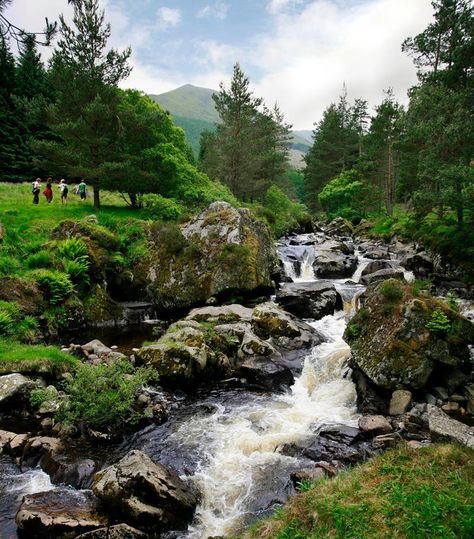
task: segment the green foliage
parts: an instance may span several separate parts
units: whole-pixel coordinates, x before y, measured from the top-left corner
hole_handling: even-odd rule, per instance
[[[22,342],[33,342],[38,337],[39,331],[39,325],[37,320],[31,316],[26,316],[18,303],[12,302],[0,301],[0,336],[6,336],[14,338]]]
[[[67,274],[62,272],[44,269],[35,271],[33,274],[38,284],[43,291],[45,297],[51,305],[55,306],[61,303],[71,294],[75,291],[74,285]]]
[[[392,304],[399,302],[403,297],[404,292],[397,282],[394,280],[390,279],[385,281],[384,281],[380,287],[380,292],[389,303]]]
[[[74,284],[89,284],[90,280],[89,275],[89,268],[90,264],[87,246],[82,239],[72,237],[58,243],[57,248],[59,254],[62,258],[62,265],[65,272]]]
[[[183,250],[188,244],[187,240],[183,235],[179,226],[173,223],[167,223],[165,224],[159,223],[153,224],[151,230],[155,240],[161,249],[165,249],[168,253],[176,255],[182,252]]]
[[[293,230],[297,230],[301,224],[309,219],[305,206],[301,204],[293,202],[281,189],[276,186],[271,186],[267,191],[265,198],[264,209],[267,213],[264,213],[264,217],[268,215],[268,221],[276,237],[279,237]]]
[[[364,205],[365,199],[367,195],[367,189],[360,180],[357,172],[353,170],[343,172],[338,176],[325,185],[319,196],[319,201],[323,210],[327,212],[328,218],[332,219],[338,216],[343,217],[352,221],[359,221],[366,216]]]
[[[53,265],[53,258],[51,252],[46,250],[41,250],[28,256],[25,262],[26,267],[30,269],[47,268],[51,268]]]
[[[19,268],[19,264],[17,260],[11,256],[5,255],[0,255],[0,276],[10,276],[16,273]]]
[[[421,294],[423,292],[430,293],[433,285],[431,280],[427,279],[417,279],[411,284],[411,288],[413,295],[417,296]]]
[[[45,388],[40,388],[32,390],[29,401],[30,401],[30,405],[34,408],[39,408],[43,403],[53,399],[57,396],[57,391],[53,386],[49,386]]]
[[[59,420],[71,423],[80,424],[93,428],[111,431],[128,423],[132,424],[138,421],[142,415],[134,407],[137,391],[144,385],[156,379],[156,373],[150,368],[139,368],[135,372],[131,363],[125,360],[120,360],[109,366],[102,364],[96,366],[85,364],[78,365],[73,378],[66,383],[65,391],[69,395],[69,399],[62,407],[58,415]]]
[[[0,335],[8,335],[12,332],[14,325],[14,320],[12,316],[7,310],[0,308]]]
[[[313,484],[309,479],[305,479],[300,481],[296,485],[299,492],[307,492],[313,488]]]
[[[88,252],[87,247],[83,240],[75,237],[71,237],[62,241],[57,244],[57,249],[60,256],[68,260],[75,260],[79,259],[83,257],[87,257]]]
[[[453,291],[449,291],[446,297],[446,301],[450,309],[457,312],[461,309],[460,308],[457,295]]]
[[[451,328],[451,324],[447,316],[442,311],[435,310],[431,315],[430,320],[426,323],[425,327],[431,332],[436,334],[444,334],[449,332]]]
[[[182,216],[184,211],[182,206],[174,201],[173,199],[168,199],[156,194],[146,194],[142,196],[142,200],[145,212],[148,217],[155,220],[176,221]]]

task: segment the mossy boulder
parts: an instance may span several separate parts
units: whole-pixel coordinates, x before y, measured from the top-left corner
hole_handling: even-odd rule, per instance
[[[37,283],[18,277],[2,277],[0,280],[0,301],[16,302],[25,314],[34,315],[42,313],[46,307],[46,304],[43,298],[43,295]]]
[[[95,285],[91,289],[87,297],[84,301],[84,318],[87,326],[99,326],[112,323],[122,320],[124,315],[122,306],[111,298],[105,289],[99,285]]]
[[[352,348],[352,360],[377,386],[387,389],[417,389],[424,388],[430,378],[437,371],[449,372],[450,369],[469,369],[470,363],[469,345],[474,343],[474,324],[452,309],[443,301],[425,294],[414,295],[410,286],[394,279],[370,285],[364,296],[364,305],[349,323],[345,333],[345,338]]]
[[[148,272],[150,283],[148,290],[158,308],[165,309],[182,309],[201,303],[214,296],[229,296],[233,294],[249,294],[273,290],[272,274],[276,263],[276,253],[270,232],[266,225],[254,218],[248,210],[235,208],[224,202],[214,202],[194,219],[180,227],[172,224],[152,226],[153,251],[150,256]]]

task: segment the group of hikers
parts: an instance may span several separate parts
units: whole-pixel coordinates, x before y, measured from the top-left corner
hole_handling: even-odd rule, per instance
[[[69,187],[64,179],[61,179],[58,185],[61,204],[67,204],[67,200],[69,191]],[[41,191],[41,178],[37,178],[32,184],[33,204],[39,204],[39,198]],[[51,203],[53,199],[53,181],[51,177],[47,177],[46,186],[43,193],[48,203]],[[80,196],[80,200],[85,200],[87,197],[87,186],[83,178],[80,183],[73,190],[74,194],[78,194]]]

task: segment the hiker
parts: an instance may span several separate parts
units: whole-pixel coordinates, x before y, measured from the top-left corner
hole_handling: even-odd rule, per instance
[[[41,180],[40,178],[36,178],[36,179],[32,184],[33,204],[39,204],[39,197],[41,186]]]
[[[81,201],[82,200],[85,200],[87,195],[87,187],[85,181],[84,183],[84,179],[81,179],[81,181],[77,188],[77,191],[80,196]]]
[[[52,178],[50,177],[47,179],[47,183],[43,193],[46,199],[49,204],[52,202],[53,198],[52,182]]]
[[[60,192],[60,196],[61,204],[67,204],[68,187],[64,179],[61,179],[60,182],[59,186]]]

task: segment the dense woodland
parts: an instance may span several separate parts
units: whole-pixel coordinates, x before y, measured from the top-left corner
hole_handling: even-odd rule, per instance
[[[215,132],[203,131],[197,164],[181,129],[173,125],[170,115],[139,90],[120,90],[117,85],[130,74],[130,48],[120,52],[106,48],[111,29],[96,0],[78,0],[73,2],[75,14],[72,28],[61,17],[58,24],[49,22],[44,35],[30,34],[1,18],[0,63],[0,173],[2,181],[30,181],[37,176],[64,177],[74,181],[84,177],[93,190],[95,207],[100,207],[100,189],[119,191],[132,206],[156,207],[155,217],[179,216],[183,211],[219,199],[253,206],[281,235],[305,217],[303,202],[313,215],[329,217],[342,216],[356,223],[365,218],[375,219],[375,231],[389,235],[395,233],[423,241],[461,261],[473,256],[474,174],[472,163],[474,143],[473,103],[473,8],[468,0],[434,0],[434,21],[419,35],[407,38],[401,46],[418,68],[419,83],[409,90],[409,106],[398,104],[389,87],[382,102],[371,111],[363,97],[350,102],[345,86],[339,98],[327,106],[322,118],[315,123],[313,146],[307,155],[303,175],[289,168],[288,153],[291,139],[290,128],[277,104],[272,108],[251,93],[249,80],[237,62],[229,86],[223,83],[213,98],[220,120]],[[53,54],[46,67],[41,60],[40,48],[56,36]],[[2,1],[0,11],[9,2]]]

